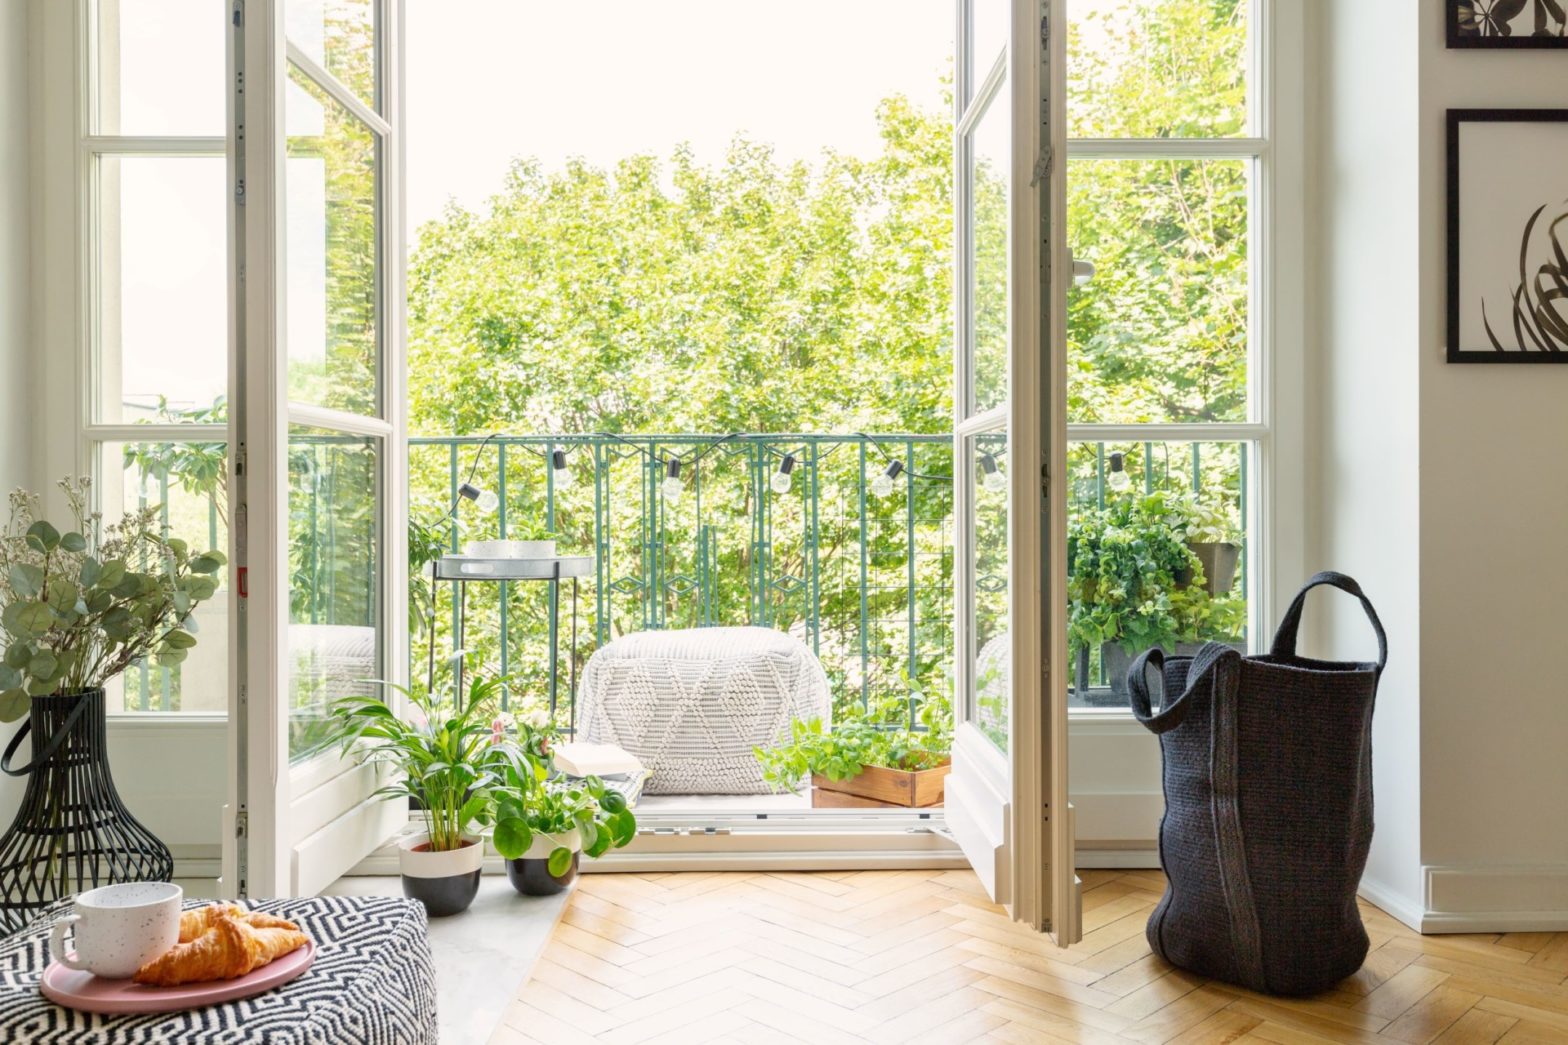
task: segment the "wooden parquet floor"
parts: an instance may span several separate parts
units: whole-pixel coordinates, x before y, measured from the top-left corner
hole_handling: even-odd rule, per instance
[[[975,1042],[1204,1043],[1237,1042],[1568,1043],[1568,934],[1536,933],[1422,937],[1371,906],[1362,906],[1373,948],[1363,969],[1327,993],[1307,999],[1277,999],[1185,974],[1151,955],[1144,937],[1144,924],[1164,885],[1157,871],[1084,871],[1084,940],[1067,951],[1013,923],[987,899],[968,871],[590,875],[583,876],[547,948],[506,1013],[491,1043],[702,1043],[843,1042],[952,1043]]]

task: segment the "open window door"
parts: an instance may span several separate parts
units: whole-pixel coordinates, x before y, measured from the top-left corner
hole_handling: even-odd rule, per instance
[[[955,636],[956,725],[952,771],[946,787],[946,822],[993,899],[1017,918],[1069,945],[1080,936],[1072,813],[1067,801],[1066,566],[1065,303],[1072,265],[1065,244],[1064,120],[1065,0],[958,0],[955,154]]]
[[[406,621],[405,438],[401,312],[403,300],[398,67],[401,0],[234,0],[231,58],[236,70],[230,152],[236,169],[234,220],[236,396],[235,545],[241,609],[234,624],[237,686],[231,710],[234,773],[225,854],[226,891],[240,895],[299,895],[317,892],[389,838],[408,817],[405,806],[371,797],[381,782],[377,768],[358,765],[328,742],[328,708],[335,697],[407,675]]]

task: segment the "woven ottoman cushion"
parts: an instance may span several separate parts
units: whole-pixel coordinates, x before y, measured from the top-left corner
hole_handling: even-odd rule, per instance
[[[256,997],[178,1013],[117,1016],[90,1014],[60,1007],[42,996],[38,982],[48,963],[47,938],[52,921],[70,911],[70,899],[59,901],[26,928],[0,942],[0,1042],[27,1042],[36,1045],[117,1045],[142,1042],[163,1045],[217,1045],[258,1042],[279,1045],[437,1045],[435,980],[424,908],[417,901],[388,897],[364,896],[246,901],[246,906],[296,921],[318,946],[312,967],[297,979]],[[186,901],[186,908],[201,907],[209,901]]]
[[[618,745],[639,758],[653,773],[644,790],[649,794],[757,794],[769,792],[752,749],[771,746],[787,736],[792,720],[818,717],[827,723],[831,705],[825,672],[808,645],[785,633],[762,627],[717,627],[643,632],[617,638],[594,653],[585,668],[579,695],[581,740]]]

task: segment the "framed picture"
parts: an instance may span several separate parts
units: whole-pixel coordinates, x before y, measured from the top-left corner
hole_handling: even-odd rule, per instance
[[[1449,110],[1447,120],[1448,176],[1448,362],[1568,363],[1568,109]]]
[[[1447,47],[1452,48],[1568,48],[1568,0],[1447,0]]]

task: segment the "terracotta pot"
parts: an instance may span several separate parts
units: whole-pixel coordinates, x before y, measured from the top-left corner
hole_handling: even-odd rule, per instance
[[[512,885],[520,894],[540,896],[556,894],[568,887],[577,877],[581,855],[581,839],[578,829],[574,828],[567,832],[552,836],[536,835],[529,849],[520,857],[507,862],[507,876]],[[548,856],[556,848],[563,846],[572,851],[572,860],[567,870],[561,876],[551,875],[548,866]]]
[[[470,906],[479,888],[484,851],[483,839],[473,836],[464,836],[464,846],[454,850],[434,851],[420,848],[429,844],[429,836],[422,832],[401,840],[399,844],[399,861],[404,895],[422,902],[430,917],[442,917],[459,913]]]

